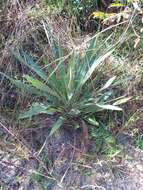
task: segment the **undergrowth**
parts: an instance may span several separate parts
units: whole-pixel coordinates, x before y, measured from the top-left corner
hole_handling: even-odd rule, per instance
[[[83,142],[88,148],[88,152],[83,152],[78,155],[80,164],[85,166],[87,162],[93,160],[92,156],[97,155],[104,155],[108,161],[122,158],[122,149],[118,142],[118,136],[124,133],[132,138],[134,145],[140,149],[143,149],[142,127],[143,87],[143,73],[142,54],[143,50],[142,37],[142,1],[112,1],[107,3],[106,1],[78,1],[49,1],[43,0],[33,5],[31,1],[27,1],[18,3],[7,1],[9,6],[3,6],[0,17],[5,19],[0,21],[2,25],[0,39],[0,53],[2,57],[0,67],[0,83],[1,87],[0,98],[1,115],[5,116],[9,119],[16,120],[18,126],[15,130],[17,134],[22,130],[38,130],[39,125],[35,121],[41,118],[52,120],[52,125],[47,125],[51,129],[46,132],[46,136],[51,139],[52,135],[56,137],[61,127],[73,134],[76,133],[79,135],[81,147]],[[41,156],[41,160],[45,163],[46,167],[52,168],[52,161],[49,165],[49,158],[43,147],[47,142],[43,136],[42,144],[38,144],[38,148]],[[41,165],[32,179],[36,180],[44,189],[45,177],[38,174],[46,172]],[[47,188],[51,189],[55,182],[50,178],[47,183]],[[87,168],[85,175],[91,175]],[[80,137],[79,132],[84,134]],[[83,157],[79,156],[83,153]]]
[[[81,54],[72,51],[69,55],[64,56],[61,48],[59,44],[54,40],[52,46],[52,53],[54,60],[54,64],[49,62],[48,60],[45,60],[45,65],[44,67],[48,74],[41,69],[31,56],[23,53],[22,56],[14,52],[13,53],[19,61],[29,67],[35,73],[33,76],[27,75],[24,76],[24,82],[10,79],[13,83],[24,91],[24,90],[39,97],[45,97],[43,102],[37,102],[33,103],[31,108],[26,112],[20,115],[19,119],[22,119],[43,113],[50,115],[57,115],[57,120],[53,126],[50,135],[51,135],[65,123],[69,122],[73,122],[73,125],[80,125],[81,121],[88,120],[92,115],[102,111],[103,109],[120,111],[122,110],[118,105],[126,102],[131,98],[122,96],[120,97],[114,97],[114,93],[112,89],[108,90],[116,78],[115,76],[111,77],[105,84],[102,84],[102,80],[104,81],[102,74],[102,72],[95,71],[95,69],[103,65],[99,66],[113,51],[115,47],[107,47],[106,53],[101,53],[102,47],[106,45],[104,42],[101,47],[100,47],[96,38],[89,43],[89,47]],[[41,77],[41,80],[37,79]],[[37,75],[35,78],[35,74]]]
[[[125,25],[118,26],[112,29],[105,28],[103,34],[98,36],[98,44],[96,37],[91,40],[89,38],[86,43],[78,47],[75,39],[71,36],[68,38],[70,46],[61,41],[63,37],[59,33],[57,37],[52,25],[49,25],[50,19],[54,20],[56,17],[51,18],[47,21],[44,17],[45,11],[40,15],[36,14],[41,8],[44,10],[46,6],[54,6],[54,10],[60,8],[58,12],[66,11],[64,8],[65,1],[45,1],[46,4],[41,4],[27,11],[24,18],[26,22],[29,26],[26,31],[28,35],[27,38],[31,39],[29,47],[25,37],[17,41],[16,36],[11,36],[14,37],[14,54],[22,64],[22,66],[18,63],[16,74],[14,77],[20,79],[24,72],[24,77],[22,81],[9,78],[14,84],[22,87],[23,91],[22,94],[27,88],[30,92],[30,86],[33,86],[31,92],[35,94],[38,98],[30,110],[24,114],[21,114],[21,118],[29,117],[41,113],[56,114],[56,118],[60,117],[60,121],[57,120],[55,129],[59,128],[62,123],[66,123],[65,118],[74,123],[75,127],[81,124],[80,117],[82,117],[84,121],[90,123],[93,117],[92,112],[97,112],[103,109],[110,109],[121,110],[116,105],[128,100],[128,98],[123,98],[123,93],[118,92],[121,95],[122,101],[114,101],[117,91],[114,95],[114,88],[124,92],[125,96],[131,95],[133,100],[140,101],[142,98],[142,94],[136,93],[136,86],[140,84],[142,80],[142,65],[131,63],[129,63],[129,58],[130,52],[136,51],[133,55],[135,57],[142,52],[142,37],[141,28],[140,4],[135,4],[131,2],[124,1],[113,4],[115,2],[111,2],[107,5],[104,1],[93,4],[90,1],[85,4],[79,3],[78,7],[74,1],[67,5],[71,8],[70,17],[73,12],[73,16],[75,16],[74,8],[77,11],[76,16],[78,16],[88,20],[88,18],[80,15],[80,12],[90,12],[90,16],[94,10],[94,20],[106,20],[110,21],[110,14],[105,18],[101,17],[102,14],[97,11],[102,10],[106,7],[110,8],[115,7],[119,9],[113,17],[117,17],[118,13],[122,12],[122,7],[126,6],[130,8],[129,12],[124,12],[129,20],[129,22],[123,17],[123,21],[126,20]],[[17,93],[14,92],[12,103],[6,103],[4,107],[10,107],[12,108],[17,100]],[[34,38],[30,33],[32,25],[33,29],[37,23],[38,31]],[[45,43],[47,48],[51,48],[52,49],[48,56],[45,56],[45,51],[42,43]],[[114,43],[118,40],[117,45],[113,55],[108,58],[115,46],[107,46]],[[39,59],[43,56],[45,57],[40,63],[42,67],[37,64],[35,60]],[[50,26],[54,36],[50,36],[46,28]],[[98,64],[105,60],[106,64],[100,65],[96,72],[94,70]],[[48,42],[50,46],[44,42],[46,38],[50,38],[54,38]],[[5,57],[7,50],[4,46],[4,51],[2,50],[4,56],[3,61],[5,61]],[[2,101],[8,102],[8,98],[4,98],[1,93]],[[30,73],[24,68],[28,66],[32,70]],[[90,47],[82,50],[81,46],[85,45]],[[16,90],[12,86],[9,94]],[[34,43],[36,51],[30,47]],[[108,101],[113,102],[112,106],[107,104]],[[16,53],[16,49],[20,49],[20,53]],[[110,87],[108,91],[105,93],[106,87]],[[96,107],[95,111],[92,107],[94,103]],[[131,9],[135,10],[132,16]],[[101,122],[96,121],[96,117],[95,118],[96,123],[96,125]],[[19,68],[23,71],[19,74]],[[110,76],[110,72],[114,72],[112,76]],[[19,101],[24,100],[24,99],[20,97]],[[20,6],[17,4],[13,4],[13,6]],[[133,74],[136,68],[136,75]],[[100,22],[101,26],[103,24],[105,22]],[[126,87],[129,92],[125,92]],[[129,82],[135,78],[135,81]],[[120,90],[120,84],[123,89]],[[45,92],[44,98],[41,98]],[[41,28],[40,22],[43,24]],[[105,82],[109,77],[109,81]],[[53,100],[51,100],[51,96],[53,96]],[[30,100],[30,104],[34,100]],[[47,112],[48,108],[51,112]],[[21,31],[24,26],[21,26]],[[31,53],[28,52],[30,48]],[[117,76],[115,80],[114,75]],[[7,45],[9,46],[10,40]],[[70,32],[66,34],[72,34]],[[97,58],[97,64],[95,61]],[[22,17],[20,17],[21,22]],[[131,67],[134,69],[129,69]],[[111,86],[113,82],[113,87]]]

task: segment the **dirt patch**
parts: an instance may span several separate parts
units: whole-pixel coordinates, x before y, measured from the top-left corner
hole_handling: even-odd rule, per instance
[[[110,161],[96,154],[88,154],[86,153],[80,137],[80,131],[75,133],[62,129],[51,138],[47,138],[51,123],[47,120],[44,124],[39,126],[39,128],[29,129],[23,131],[23,136],[33,151],[34,158],[32,159],[30,154],[28,158],[24,159],[12,151],[5,150],[1,148],[0,155],[0,182],[4,189],[13,190],[19,190],[23,189],[28,190],[44,189],[51,190],[93,190],[143,190],[143,152],[132,145],[133,142],[131,137],[122,133],[118,138],[122,152],[122,157],[117,157]],[[40,162],[35,162],[36,158],[40,159]],[[2,127],[0,130],[1,134],[4,133]],[[46,168],[50,176],[46,174]],[[44,163],[44,167],[40,165]],[[42,171],[38,169],[42,167]]]

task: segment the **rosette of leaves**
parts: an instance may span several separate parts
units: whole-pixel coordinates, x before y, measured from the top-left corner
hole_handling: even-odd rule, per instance
[[[33,59],[33,57],[23,52],[22,54],[14,51],[13,53],[15,57],[19,60],[19,63],[26,65],[32,71],[31,74],[24,75],[23,81],[20,80],[10,79],[17,87],[28,94],[37,97],[41,97],[37,101],[33,103],[29,109],[23,113],[20,114],[19,119],[33,118],[32,117],[42,113],[49,115],[56,115],[57,120],[53,125],[50,134],[51,135],[59,129],[64,123],[69,122],[74,124],[72,125],[80,125],[79,119],[85,122],[89,119],[91,115],[95,115],[99,112],[106,110],[110,110],[123,111],[118,105],[124,103],[129,100],[129,98],[121,97],[114,99],[113,89],[108,88],[113,85],[117,80],[115,76],[110,77],[107,81],[103,80],[103,76],[101,72],[98,72],[99,68],[103,67],[102,62],[114,51],[114,47],[110,47],[106,49],[102,49],[106,46],[103,42],[102,47],[97,43],[97,38],[93,38],[90,42],[88,47],[82,55],[78,52],[74,50],[68,56],[64,57],[60,43],[53,40],[52,53],[54,60],[54,69],[51,64],[47,60],[44,68],[41,68],[39,64]]]

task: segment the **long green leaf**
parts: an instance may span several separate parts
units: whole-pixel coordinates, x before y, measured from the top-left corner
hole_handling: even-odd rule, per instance
[[[44,80],[47,80],[47,75],[41,68],[37,63],[37,62],[34,61],[32,57],[23,52],[23,55],[24,57],[21,56],[20,53],[16,52],[12,50],[11,51],[12,53],[19,61],[20,62],[27,66],[32,70],[39,76]]]
[[[20,80],[16,80],[12,78],[1,72],[0,73],[0,74],[6,78],[13,84],[18,88],[21,90],[22,94],[28,94],[26,93],[30,94],[33,94],[39,96],[44,96],[45,94],[46,93],[42,93],[30,85],[29,84],[25,84],[24,82]]]
[[[85,83],[91,76],[99,64],[104,61],[107,57],[109,57],[114,50],[114,49],[111,50],[104,55],[99,57],[98,59],[94,61],[94,62],[91,66],[91,68],[90,66],[85,76],[82,80],[81,82],[81,86],[83,86]]]
[[[46,96],[46,94],[45,93],[40,91],[28,84],[26,84],[23,82],[19,80],[17,80],[11,79],[11,81],[15,86],[21,90],[22,94],[26,94],[27,96],[27,93],[33,95],[42,96]]]
[[[76,64],[77,59],[76,61],[77,58],[75,54],[73,53],[71,56],[71,57],[68,64],[68,69],[66,78],[67,82],[67,91],[68,99],[69,101],[72,97],[73,96],[76,85],[77,82],[75,76],[76,70],[76,66],[77,62]]]
[[[85,76],[86,73],[88,69],[94,61],[96,56],[95,50],[96,44],[96,38],[93,38],[90,42],[89,47],[85,50],[85,54],[83,58],[82,59],[82,63],[81,60],[79,64],[80,68],[80,73],[78,70],[78,74],[77,72],[79,78],[77,79],[80,81],[81,81],[80,78]]]
[[[47,114],[52,115],[55,113],[55,109],[50,108],[50,107],[40,103],[33,103],[31,107],[30,107],[28,111],[25,112],[20,114],[19,119],[31,118],[33,116],[43,113]]]
[[[51,89],[45,84],[39,80],[38,79],[34,79],[34,78],[28,75],[25,75],[26,80],[30,83],[33,84],[31,85],[38,89],[42,91],[42,92],[46,92],[48,97],[48,94],[54,96],[58,98],[60,98],[58,94],[54,91]]]
[[[48,81],[48,83],[51,87],[55,89],[59,88],[59,82],[56,77],[56,75],[54,72],[50,77]],[[52,68],[51,64],[48,63],[48,60],[45,60],[44,62],[46,65],[46,70],[48,71],[48,75],[49,75],[53,72],[53,68]]]
[[[57,79],[56,74],[56,72],[53,73],[53,70],[50,64],[49,65],[46,59],[46,68],[48,72],[49,76],[52,72],[52,74],[49,78],[47,82],[50,88],[56,92],[61,98],[63,102],[66,102],[67,101],[66,96],[66,95],[62,90],[61,80]]]
[[[66,67],[63,56],[63,52],[59,41],[57,43],[54,39],[53,43],[53,47],[52,50],[53,48],[54,59],[56,60],[56,64],[57,62],[59,66],[58,65],[58,70],[60,81],[59,79],[60,86],[61,87],[59,87],[63,95],[67,100],[67,82],[65,76],[66,78],[66,70],[65,66]]]
[[[102,105],[96,104],[97,106],[103,109],[112,110],[118,111],[122,111],[122,108],[119,107],[114,105]]]
[[[46,81],[47,79],[47,75],[41,68],[36,61],[34,61],[32,57],[26,54],[24,54],[24,56],[26,60],[26,65],[32,70],[39,76],[44,80]]]
[[[59,117],[57,121],[54,123],[50,132],[49,136],[51,136],[64,124],[65,120],[65,118],[61,117]]]

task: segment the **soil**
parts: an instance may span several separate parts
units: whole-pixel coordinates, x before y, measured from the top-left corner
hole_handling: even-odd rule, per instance
[[[108,160],[98,155],[90,155],[86,153],[83,144],[79,141],[80,133],[72,133],[62,128],[53,138],[46,138],[49,131],[50,123],[47,121],[43,121],[38,128],[31,130],[27,130],[23,131],[23,136],[25,141],[28,142],[29,147],[33,150],[35,157],[27,153],[26,156],[16,149],[17,144],[13,140],[5,131],[1,125],[0,131],[1,137],[0,164],[0,178],[1,186],[5,190],[23,190],[21,189],[30,190],[42,189],[53,190],[90,190],[94,189],[101,190],[143,190],[143,151],[140,150],[134,147],[132,138],[127,134],[123,134],[119,135],[118,139],[120,146],[122,149],[122,156],[112,160]],[[51,179],[44,177],[42,183],[34,178],[32,178],[33,174],[38,173],[43,155],[45,155],[44,164],[48,171],[52,175]],[[44,169],[42,174],[45,175],[46,170]],[[40,144],[44,144],[45,145],[41,148]],[[30,135],[33,135],[30,141]]]

